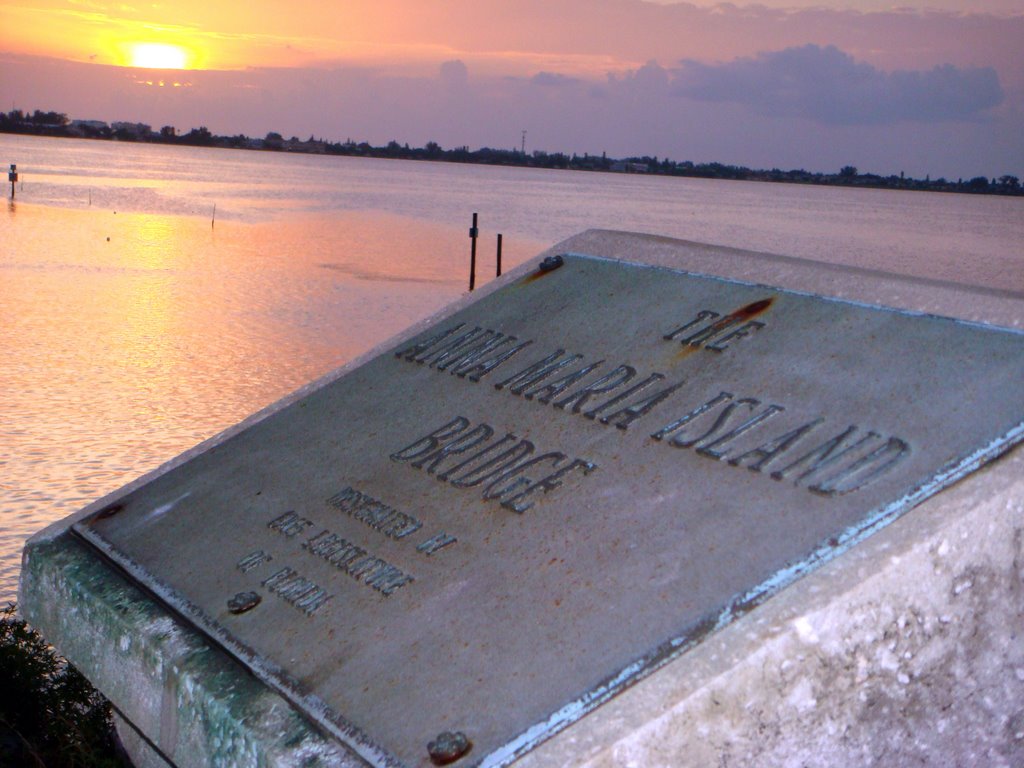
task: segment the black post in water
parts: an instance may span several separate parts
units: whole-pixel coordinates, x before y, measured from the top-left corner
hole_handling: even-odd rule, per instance
[[[469,291],[474,290],[475,285],[476,252],[478,232],[478,214],[474,211],[472,221],[472,225],[469,231],[469,236],[471,239],[471,257],[469,281]]]
[[[500,232],[497,236],[496,268],[496,276],[500,277],[502,273],[502,243],[503,237]]]
[[[9,180],[11,184],[11,199],[13,200],[15,197],[15,185],[18,179],[17,167],[15,163],[10,164],[9,176]]]

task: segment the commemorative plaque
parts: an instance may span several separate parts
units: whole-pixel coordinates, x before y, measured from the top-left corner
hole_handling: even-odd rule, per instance
[[[75,531],[294,703],[319,725],[375,766],[503,765],[816,566],[1020,441],[1024,428],[1024,333],[658,268],[567,253],[466,307],[395,348],[337,378],[78,523]]]

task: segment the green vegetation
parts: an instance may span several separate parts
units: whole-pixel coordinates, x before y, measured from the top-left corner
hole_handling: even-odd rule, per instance
[[[54,136],[319,154],[565,169],[587,171],[635,173],[704,178],[863,187],[981,194],[1024,195],[1024,191],[1017,176],[1007,175],[990,179],[982,175],[967,180],[913,179],[903,174],[884,176],[859,172],[855,166],[846,165],[838,173],[819,173],[802,170],[759,170],[713,162],[707,163],[679,162],[664,158],[641,156],[618,159],[586,154],[535,151],[529,154],[517,149],[496,149],[486,147],[473,151],[464,146],[446,150],[432,140],[420,149],[393,141],[382,147],[354,141],[336,142],[310,137],[306,140],[270,132],[263,139],[244,136],[215,136],[205,127],[194,128],[180,135],[174,126],[163,126],[157,131],[142,123],[135,123],[70,120],[64,113],[35,111],[31,113],[14,110],[5,114],[0,112],[0,132]]]
[[[39,634],[16,616],[14,604],[0,611],[0,765],[55,768],[119,768],[124,764],[115,754],[110,705],[75,668],[56,655]]]

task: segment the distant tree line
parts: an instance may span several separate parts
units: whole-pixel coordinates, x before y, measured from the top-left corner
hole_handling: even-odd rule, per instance
[[[528,154],[518,149],[483,148],[471,151],[467,146],[444,149],[432,140],[422,147],[411,147],[393,140],[381,147],[349,139],[340,143],[311,136],[305,141],[295,136],[287,138],[273,131],[262,138],[214,135],[204,125],[180,134],[174,126],[166,125],[155,131],[147,124],[120,122],[107,123],[93,120],[70,120],[65,113],[35,110],[31,113],[17,109],[0,115],[0,132],[271,151],[484,164],[610,172],[639,173],[687,177],[952,192],[1010,195],[1024,195],[1018,176],[1008,175],[990,179],[985,176],[954,180],[906,177],[903,173],[886,176],[860,172],[852,165],[843,166],[838,173],[811,172],[804,170],[756,169],[713,162],[699,163],[647,156],[609,158],[603,153],[599,155],[537,151]]]

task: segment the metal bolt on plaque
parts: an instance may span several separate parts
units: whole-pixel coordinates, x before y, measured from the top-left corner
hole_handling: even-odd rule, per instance
[[[245,613],[258,605],[262,599],[260,595],[254,592],[239,592],[227,601],[227,605],[230,612],[236,615]]]
[[[472,744],[463,732],[449,732],[445,731],[438,735],[436,739],[428,743],[428,752],[433,763],[440,766],[448,765],[458,760],[471,750]]]
[[[548,272],[553,271],[563,266],[564,262],[563,256],[559,255],[552,255],[554,256],[549,256],[542,260],[539,266],[540,272]]]
[[[97,519],[107,519],[121,512],[125,507],[121,504],[116,503],[103,508],[97,515]]]

